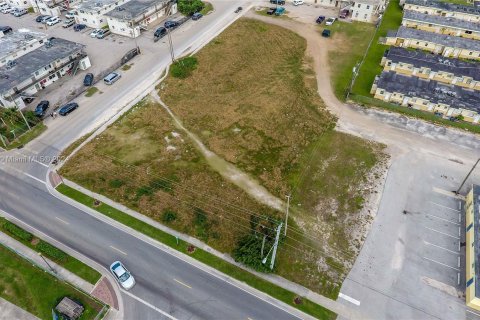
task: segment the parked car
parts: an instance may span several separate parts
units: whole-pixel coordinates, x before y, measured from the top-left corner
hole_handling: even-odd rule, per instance
[[[76,103],[72,102],[65,105],[61,108],[60,109],[58,113],[62,116],[66,116],[67,115],[79,107],[80,106]]]
[[[92,73],[87,73],[84,78],[83,82],[84,86],[91,86],[93,83],[94,77]]]
[[[73,30],[77,32],[82,30],[86,28],[87,26],[84,24],[76,24],[75,26],[74,24]]]
[[[304,1],[302,0],[293,0],[292,4],[295,6],[302,5],[304,4]]]
[[[340,10],[339,18],[343,19],[347,18],[349,11],[350,10],[342,10],[341,12]]]
[[[244,9],[241,7],[239,7],[233,12],[238,13]]]
[[[333,24],[336,20],[337,19],[333,17],[329,17],[326,21],[325,24],[328,25],[333,25]]]
[[[67,19],[69,20],[65,20],[63,26],[63,28],[69,28],[69,27],[74,25],[75,24],[75,20],[73,19]]]
[[[53,17],[49,15],[45,15],[45,17],[44,15],[41,21],[41,23],[45,24],[46,23],[48,19],[49,19]]]
[[[49,26],[52,26],[60,22],[60,21],[59,17],[55,16],[53,16],[46,20],[46,24]]]
[[[37,117],[42,117],[44,116],[46,111],[49,107],[49,101],[43,100],[37,105],[34,112]]]
[[[320,16],[316,19],[316,23],[318,24],[320,24],[325,20],[325,16]]]
[[[324,29],[322,32],[322,37],[326,37],[326,38],[330,37],[331,33],[331,30],[327,29]]]
[[[5,2],[1,2],[0,5],[0,10],[4,8],[9,7],[9,5]]]
[[[12,13],[15,17],[19,17],[24,15],[28,13],[27,9],[19,8],[17,9]]]
[[[275,12],[276,17],[277,16],[281,16],[280,15],[284,14],[285,10],[285,8],[283,7],[278,7]]]
[[[154,36],[154,42],[155,42],[164,37],[167,33],[167,29],[164,27],[160,27],[155,31]]]
[[[102,39],[104,38],[112,32],[108,29],[102,29],[97,33],[96,38],[98,39]]]
[[[131,289],[135,284],[135,282],[134,278],[131,274],[126,268],[120,261],[114,261],[110,266],[110,270],[116,279],[123,288],[127,290]]]
[[[6,33],[12,32],[12,28],[9,26],[0,26],[0,32],[4,33],[2,34],[8,34]]]
[[[269,15],[273,15],[275,13],[276,9],[277,8],[269,8],[266,13]]]
[[[112,72],[104,78],[104,82],[108,85],[111,85],[121,78],[121,76],[120,74],[116,72]]]
[[[8,6],[4,7],[0,10],[0,12],[1,12],[5,14],[11,13],[14,9]]]
[[[35,20],[35,21],[39,23],[42,22],[45,17],[50,17],[46,15],[40,15],[36,17]]]
[[[76,11],[75,10],[72,10],[68,11],[65,15],[65,17],[68,19],[74,19],[75,15],[76,15]]]
[[[179,26],[179,23],[176,21],[169,20],[164,23],[164,27],[168,29],[173,29]]]
[[[200,13],[198,12],[194,13],[192,16],[192,20],[196,21],[197,20],[198,20],[204,16]]]
[[[270,3],[275,4],[281,5],[285,5],[285,0],[270,0]]]
[[[90,35],[92,38],[96,38],[96,35],[102,30],[100,29],[97,29],[93,30],[90,34]]]

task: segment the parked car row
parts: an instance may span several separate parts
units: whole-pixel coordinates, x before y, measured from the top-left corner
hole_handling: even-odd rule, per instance
[[[40,15],[36,17],[35,21],[39,23],[46,24],[49,26],[52,26],[60,22],[62,20],[57,16],[44,15]]]
[[[0,2],[0,12],[7,14],[9,13],[17,17],[23,16],[24,15],[28,13],[28,10],[23,8],[15,8],[10,6],[5,2]]]
[[[102,39],[106,37],[107,35],[111,33],[109,29],[94,29],[90,34],[91,37],[93,38]]]
[[[285,8],[283,7],[275,7],[273,8],[269,8],[266,13],[269,15],[274,15],[279,16],[285,13]]]

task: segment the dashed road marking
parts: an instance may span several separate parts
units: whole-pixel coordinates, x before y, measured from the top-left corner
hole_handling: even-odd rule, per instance
[[[342,293],[338,293],[340,294],[338,296],[343,299],[349,302],[358,306],[360,306],[360,301],[357,300],[349,296]]]
[[[119,249],[112,246],[110,246],[111,248],[121,253],[122,254],[126,255],[128,254],[123,251]]]
[[[174,278],[173,280],[182,285],[190,289],[192,288],[192,287]]]
[[[442,234],[446,236],[451,237],[455,239],[460,240],[460,238],[456,236],[445,233],[428,227],[425,227],[426,229]]]
[[[58,217],[55,217],[56,219],[67,225],[68,225],[70,224],[66,221]]]
[[[449,268],[453,269],[457,271],[461,271],[458,268],[454,267],[448,265],[432,259],[426,257],[422,257],[427,260],[438,264]]]

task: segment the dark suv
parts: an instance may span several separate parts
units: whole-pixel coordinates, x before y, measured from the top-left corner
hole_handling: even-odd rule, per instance
[[[285,0],[270,0],[270,3],[275,4],[281,5],[285,5]]]
[[[164,22],[164,27],[168,29],[173,29],[179,26],[179,23],[176,21],[169,21],[171,20]]]
[[[65,105],[59,110],[59,115],[64,116],[68,115],[70,113],[76,109],[78,108],[78,104],[73,102]]]
[[[37,117],[42,117],[44,116],[46,111],[49,107],[49,101],[43,100],[45,101],[41,101],[36,107],[34,112]]]
[[[154,35],[154,39],[155,43],[157,41],[163,37],[167,34],[167,29],[164,27],[160,27],[155,31]]]
[[[12,28],[8,26],[0,26],[0,32],[3,32],[3,34],[8,34],[6,33],[12,32]]]
[[[87,73],[84,78],[83,84],[85,85],[83,86],[91,86],[93,83],[94,77],[92,73]]]

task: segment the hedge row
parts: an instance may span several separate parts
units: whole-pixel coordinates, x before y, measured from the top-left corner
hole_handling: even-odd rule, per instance
[[[9,232],[9,233],[18,238],[22,240],[30,242],[33,238],[33,235],[14,224],[8,221],[5,221],[3,228]]]

